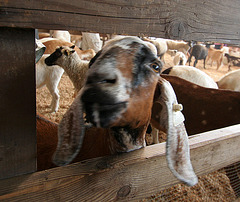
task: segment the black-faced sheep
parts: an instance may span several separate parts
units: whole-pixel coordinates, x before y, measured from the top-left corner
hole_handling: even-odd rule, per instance
[[[190,50],[190,55],[188,59],[189,65],[190,66],[192,56],[196,57],[195,58],[195,60],[193,66],[196,67],[196,65],[199,59],[200,60],[204,60],[204,68],[206,68],[205,65],[206,58],[208,54],[208,50],[205,46],[198,44],[194,45]]]
[[[76,156],[81,148],[85,132],[84,119],[83,114],[86,114],[86,120],[93,125],[93,128],[102,129],[106,130],[105,136],[108,136],[108,143],[111,153],[126,152],[142,148],[146,145],[145,140],[145,133],[151,120],[152,108],[155,104],[162,107],[155,116],[159,121],[154,123],[154,127],[163,129],[168,134],[167,149],[167,156],[168,164],[170,169],[176,177],[189,185],[193,185],[197,183],[197,178],[193,171],[190,160],[187,139],[187,134],[183,122],[183,117],[180,111],[176,111],[178,104],[175,94],[169,82],[159,76],[162,65],[158,58],[151,51],[143,41],[136,37],[126,37],[121,39],[109,41],[99,53],[91,60],[86,83],[75,99],[63,118],[59,125],[58,138],[58,146],[53,158],[56,165],[65,165],[71,162]]]
[[[64,69],[66,73],[69,77],[73,84],[75,89],[75,94],[77,94],[83,86],[84,84],[86,75],[89,68],[89,62],[80,59],[79,56],[75,50],[75,45],[74,45],[70,47],[66,46],[62,46],[58,48],[49,56],[45,59],[45,63],[49,66],[56,65],[58,65]]]

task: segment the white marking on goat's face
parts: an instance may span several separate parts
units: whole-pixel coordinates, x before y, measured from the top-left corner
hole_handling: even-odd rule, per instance
[[[99,103],[99,108],[100,126],[102,127],[130,125],[134,127],[146,124],[150,119],[152,103],[155,87],[159,77],[156,72],[159,64],[161,69],[162,64],[146,45],[143,41],[135,37],[127,37],[117,41],[109,42],[95,58],[91,63],[87,78],[86,84],[82,98],[85,108],[88,120],[96,125],[96,123],[93,118],[93,113],[95,109],[92,108],[93,103]],[[151,66],[154,62],[155,66]]]

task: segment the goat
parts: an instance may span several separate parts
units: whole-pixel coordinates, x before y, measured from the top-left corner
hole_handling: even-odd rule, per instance
[[[49,112],[55,112],[58,110],[59,104],[59,98],[60,98],[58,89],[58,85],[62,76],[62,75],[64,72],[64,70],[59,66],[58,65],[48,66],[45,63],[45,59],[50,55],[48,54],[44,54],[40,60],[36,63],[36,88],[40,88],[46,85],[51,95],[52,95],[52,99],[50,107],[51,107],[51,111]]]
[[[222,77],[217,83],[219,88],[222,89],[226,89],[236,91],[240,91],[240,70],[236,70],[232,72],[230,72]]]
[[[184,53],[180,51],[174,50],[168,50],[167,53],[173,57],[173,62],[174,66],[179,65],[186,65],[187,61],[187,59]]]
[[[57,39],[49,38],[43,38],[43,39],[39,41],[42,42],[46,47],[46,49],[45,54],[49,54],[53,53],[56,49],[57,47],[62,46],[73,46],[74,44],[69,42]],[[89,60],[95,56],[95,51],[91,49],[85,50],[86,51],[81,50],[76,46],[75,45],[75,50],[78,54],[80,58],[80,59],[85,60]]]
[[[167,74],[181,78],[198,85],[208,88],[213,88],[217,89],[218,87],[218,86],[214,80],[204,72],[198,69],[191,66],[173,66],[175,67],[171,67],[163,71],[162,74]]]
[[[222,65],[223,58],[224,54],[224,51],[215,49],[211,47],[208,50],[208,54],[206,60],[206,62],[207,64],[210,59],[211,61],[211,67],[213,63],[215,61],[217,64],[217,71]]]
[[[56,165],[52,162],[52,158],[57,147],[58,141],[58,128],[59,124],[55,122],[51,121],[42,115],[38,113],[36,117],[37,144],[37,170],[40,171],[56,167]],[[82,147],[79,153],[73,162],[78,162],[84,160],[103,156],[110,155],[110,150],[108,144],[106,129],[103,129],[91,127],[92,128],[86,128],[85,135],[83,142]]]
[[[206,58],[208,54],[208,50],[205,46],[198,44],[194,45],[190,50],[190,55],[188,59],[189,65],[190,66],[192,56],[196,57],[195,58],[195,60],[193,66],[196,67],[196,65],[198,61],[198,60],[202,60],[203,58],[204,62],[204,69],[206,69],[205,64]]]
[[[203,87],[197,85],[182,79],[175,76],[165,75],[162,74],[161,76],[170,82],[177,96],[178,100],[184,107],[183,112],[185,119],[185,124],[189,135],[191,135],[208,131],[225,127],[240,123],[239,121],[240,113],[240,93],[233,91],[218,89],[211,89]],[[156,115],[152,114],[152,116],[153,117]],[[153,114],[155,112],[153,109]]]
[[[183,112],[185,119],[185,124],[189,135],[192,135],[237,124],[239,123],[240,111],[240,93],[228,90],[212,89],[197,86],[192,83],[178,77],[169,75],[160,75],[165,79],[170,82],[173,87],[178,99],[184,106]],[[58,129],[58,124],[49,120],[38,113],[36,118],[37,132],[37,170],[44,170],[57,166],[52,163],[52,157],[57,146],[58,137],[57,133]],[[86,127],[85,136],[83,142],[82,147],[74,162],[102,156],[110,155],[110,150],[108,146],[108,136],[107,129],[91,127]],[[152,110],[152,123],[157,115],[158,111]]]
[[[84,86],[75,99],[70,107],[64,115],[58,127],[58,145],[53,157],[53,162],[57,165],[61,166],[70,163],[77,155],[81,147],[85,132],[83,113],[86,114],[86,121],[92,124],[93,128],[104,129],[108,138],[109,148],[112,154],[122,152],[128,152],[145,147],[145,134],[151,120],[152,108],[156,104],[161,106],[158,115],[155,112],[155,118],[159,120],[154,122],[154,127],[158,129],[162,128],[168,134],[167,147],[167,160],[170,169],[177,178],[189,185],[195,185],[198,180],[193,170],[190,160],[187,135],[183,122],[184,118],[178,108],[177,98],[169,82],[159,76],[162,65],[161,61],[151,51],[143,41],[136,37],[126,37],[121,39],[108,41],[101,51],[93,58],[89,64],[89,69],[86,81]]]
[[[64,30],[50,30],[50,37],[59,39],[64,41],[71,42],[71,36],[69,32]]]
[[[62,46],[58,48],[49,56],[45,59],[45,63],[49,66],[56,65],[58,65],[64,69],[66,73],[69,77],[73,84],[75,88],[75,96],[80,90],[84,84],[86,75],[89,68],[89,62],[80,59],[79,56],[75,50],[75,45],[74,45],[70,47],[66,46]]]

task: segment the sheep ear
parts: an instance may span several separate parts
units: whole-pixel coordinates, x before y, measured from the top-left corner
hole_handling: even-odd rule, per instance
[[[151,122],[154,127],[160,130],[164,130],[167,134],[166,152],[167,158],[168,166],[172,172],[177,178],[185,183],[190,186],[194,185],[199,181],[193,170],[190,159],[190,154],[188,142],[188,137],[183,121],[184,121],[184,117],[181,111],[182,106],[178,104],[176,96],[174,91],[172,87],[169,82],[162,78],[160,78],[156,87],[153,106],[152,111],[152,115]]]
[[[64,115],[63,118],[60,123],[58,129],[58,145],[53,157],[53,163],[59,166],[62,166],[70,163],[76,156],[79,152],[82,145],[83,140],[85,131],[83,115],[81,97],[81,93],[79,93],[77,97],[75,99],[70,107]]]

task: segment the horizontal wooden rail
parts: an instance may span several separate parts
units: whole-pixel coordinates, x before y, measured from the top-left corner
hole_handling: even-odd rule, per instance
[[[157,0],[150,1],[142,0],[133,0],[129,1],[115,0],[100,1],[94,0],[53,0],[49,1],[43,0],[39,1],[33,0],[23,1],[25,0],[12,1],[0,0],[0,26],[10,27],[48,29],[58,29],[84,31],[90,31],[102,33],[114,33],[118,34],[139,35],[144,34],[150,36],[178,39],[202,41],[215,41],[235,44],[239,44],[240,40],[239,35],[240,19],[240,1],[236,0],[221,1],[215,0],[210,1],[200,0],[183,0],[179,1]]]
[[[0,181],[0,201],[79,201],[94,201],[137,200],[146,197],[163,189],[180,182],[171,174],[167,166],[165,156],[165,143],[154,145],[132,152],[119,155],[92,159],[69,165],[48,170],[6,179]],[[240,124],[236,125],[192,136],[189,140],[191,151],[191,159],[196,173],[199,176],[221,168],[240,160],[239,146],[240,142]]]

